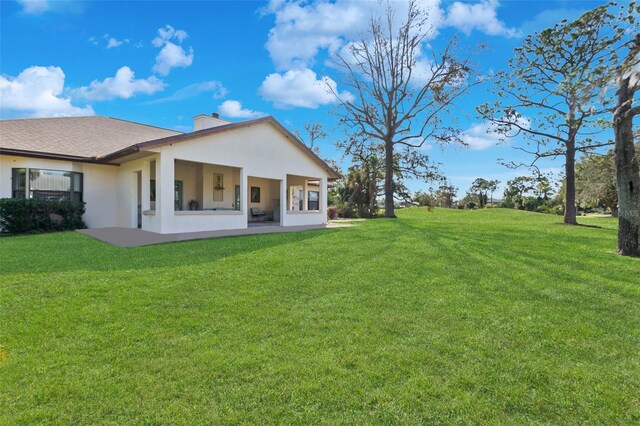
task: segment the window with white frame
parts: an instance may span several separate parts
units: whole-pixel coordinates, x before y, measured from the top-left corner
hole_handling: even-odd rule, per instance
[[[319,210],[320,206],[319,202],[320,192],[311,190],[309,191],[308,192],[308,210]]]
[[[55,170],[28,168],[14,168],[12,171],[12,197],[20,199],[30,198],[29,199],[58,201],[67,200],[77,202],[83,202],[83,174],[76,172]]]

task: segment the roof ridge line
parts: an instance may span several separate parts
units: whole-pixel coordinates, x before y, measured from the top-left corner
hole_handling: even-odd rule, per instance
[[[179,130],[170,129],[158,126],[134,121],[115,117],[107,116],[102,116],[97,115],[92,117],[98,117],[116,120],[128,123],[154,128],[167,131],[171,131],[175,132],[179,134],[185,134],[185,132],[177,131]]]

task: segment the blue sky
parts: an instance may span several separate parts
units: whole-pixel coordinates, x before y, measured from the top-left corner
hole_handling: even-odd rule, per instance
[[[183,131],[191,131],[193,115],[218,111],[226,120],[239,121],[267,114],[274,116],[292,130],[301,129],[304,123],[318,122],[324,125],[330,135],[320,143],[323,156],[340,159],[341,155],[330,142],[342,136],[333,114],[334,100],[319,82],[326,76],[335,82],[337,90],[341,92],[340,75],[330,64],[331,53],[359,35],[365,29],[367,16],[376,3],[347,0],[315,2],[275,1],[268,2],[236,1],[157,2],[147,1],[124,2],[110,1],[90,2],[37,0],[1,1],[0,40],[0,114],[2,118],[38,117],[93,114],[115,117]],[[479,74],[485,74],[505,68],[512,51],[527,33],[543,29],[564,18],[573,19],[602,2],[588,1],[511,1],[484,0],[463,2],[421,0],[431,13],[435,34],[428,45],[436,50],[457,33],[463,48],[473,49],[482,42],[489,46],[475,58]],[[473,111],[476,105],[492,98],[488,87],[479,87],[458,103],[454,123],[465,132],[468,148],[429,146],[425,148],[434,161],[442,164],[442,170],[459,189],[461,196],[476,177],[499,179],[503,182],[526,171],[513,171],[497,164],[497,158],[518,159],[518,153],[507,145],[499,145]],[[549,171],[559,171],[564,163],[559,160],[542,164]],[[428,188],[428,184],[411,182],[410,189]]]

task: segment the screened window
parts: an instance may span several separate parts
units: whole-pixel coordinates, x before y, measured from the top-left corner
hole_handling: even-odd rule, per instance
[[[41,169],[13,169],[13,198],[29,198],[39,200],[48,200],[55,201],[68,200],[76,202],[83,202],[83,173]],[[28,175],[28,185],[27,182],[27,173]]]
[[[319,191],[308,191],[308,210],[318,210],[320,209],[319,202]]]
[[[150,202],[155,202],[156,200],[156,182],[153,178],[151,181],[150,179]]]
[[[12,171],[12,198],[17,199],[26,199],[26,168],[13,168]]]

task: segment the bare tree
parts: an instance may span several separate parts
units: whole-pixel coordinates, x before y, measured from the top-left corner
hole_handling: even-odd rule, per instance
[[[409,177],[421,179],[429,179],[436,175],[427,155],[417,150],[428,141],[447,143],[460,140],[458,131],[450,126],[449,112],[455,100],[465,93],[475,83],[470,80],[471,65],[468,58],[458,58],[454,53],[456,43],[453,39],[441,53],[422,58],[425,40],[435,32],[428,24],[428,13],[418,7],[416,0],[409,0],[406,19],[399,26],[395,24],[395,14],[392,4],[388,1],[385,16],[371,18],[368,31],[360,40],[349,45],[348,54],[336,54],[336,65],[344,74],[342,82],[353,93],[353,98],[342,96],[330,87],[339,102],[338,114],[341,124],[360,137],[351,139],[357,143],[368,142],[381,145],[384,153],[384,179],[385,217],[395,217],[393,196],[404,198],[405,192],[398,179]],[[427,68],[427,73],[418,71]]]
[[[315,122],[312,123],[304,123],[303,126],[306,132],[306,137],[302,135],[300,131],[295,130],[295,136],[317,155],[322,159],[339,174],[343,174],[339,163],[335,159],[323,156],[320,151],[319,141],[327,137],[327,135],[322,124]]]
[[[316,122],[312,123],[304,123],[303,126],[308,136],[304,138],[298,130],[295,131],[295,135],[304,142],[307,147],[311,149],[314,153],[319,154],[320,150],[316,142],[325,138],[327,135],[322,124]]]

